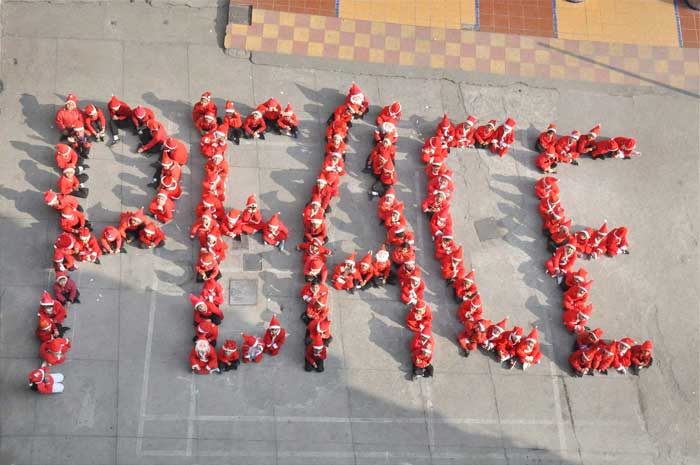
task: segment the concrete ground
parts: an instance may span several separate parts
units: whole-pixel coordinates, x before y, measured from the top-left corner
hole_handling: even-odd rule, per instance
[[[543,81],[513,82],[484,75],[436,76],[404,69],[315,62],[256,55],[251,60],[226,57],[219,47],[223,18],[216,8],[121,3],[2,2],[2,92],[0,96],[0,135],[4,161],[0,185],[0,464],[383,464],[698,464],[698,200],[699,106],[696,98],[666,90],[591,86]],[[239,279],[258,291],[243,295],[246,305],[226,305],[221,340],[244,331],[260,333],[274,311],[290,334],[281,355],[221,376],[190,375],[187,364],[192,329],[188,293],[198,290],[190,268],[197,254],[187,235],[200,189],[203,163],[188,113],[201,91],[211,90],[221,108],[224,98],[233,98],[243,113],[270,96],[295,104],[303,133],[297,141],[271,135],[267,141],[230,147],[229,207],[242,205],[249,193],[258,193],[266,216],[279,210],[290,229],[290,246],[301,240],[300,213],[321,163],[324,121],[352,81],[358,82],[372,102],[371,115],[397,98],[404,108],[398,145],[399,195],[416,236],[436,331],[435,378],[408,382],[410,333],[403,325],[405,311],[394,288],[351,295],[332,292],[333,341],[325,374],[307,374],[302,370],[303,328],[299,321],[301,269],[298,253],[270,251],[253,239],[234,247],[224,266],[224,284]],[[150,105],[171,134],[190,143],[192,152],[175,221],[165,227],[169,245],[155,253],[130,249],[128,255],[104,258],[102,266],[85,265],[74,276],[83,294],[82,304],[69,310],[74,347],[64,367],[66,393],[42,397],[28,390],[25,376],[38,364],[34,315],[41,293],[52,281],[50,246],[57,232],[57,214],[42,203],[42,192],[56,184],[51,147],[58,141],[53,115],[68,91],[103,106],[113,92],[131,104]],[[604,135],[635,135],[644,157],[631,161],[582,161],[580,166],[560,169],[563,203],[576,224],[598,227],[603,220],[630,227],[631,255],[585,264],[595,280],[593,325],[603,327],[607,336],[654,340],[655,366],[640,376],[570,377],[567,361],[574,340],[560,325],[560,292],[542,270],[547,255],[532,187],[538,176],[531,147],[539,129],[554,120],[562,130],[586,130],[601,121]],[[445,111],[460,121],[470,112],[482,119],[513,117],[518,121],[517,144],[505,160],[477,150],[454,153],[449,161],[456,175],[455,230],[478,277],[488,317],[510,316],[512,324],[540,327],[544,362],[526,372],[505,370],[484,355],[461,358],[454,340],[460,324],[433,257],[427,221],[418,211],[426,185],[418,155],[421,142]],[[112,148],[99,145],[92,152],[87,213],[98,229],[118,221],[119,211],[144,206],[151,198],[149,160],[135,155],[136,140],[130,137]],[[371,181],[360,169],[371,146],[372,126],[359,122],[350,135],[347,175],[330,219],[334,263],[349,252],[376,249],[384,236],[365,194]],[[474,225],[493,222],[493,239],[480,240]]]

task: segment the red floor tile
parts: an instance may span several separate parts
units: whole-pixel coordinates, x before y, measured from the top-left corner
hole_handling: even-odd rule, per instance
[[[276,11],[282,11],[296,13],[336,17],[335,0],[231,0],[235,3],[247,5],[251,5],[255,8]]]
[[[686,5],[683,0],[679,0],[678,9],[681,26],[681,30],[683,42],[683,46],[686,48],[700,48],[700,11],[692,9]]]
[[[481,31],[511,34],[530,35],[553,37],[554,32],[552,4],[551,0],[510,0],[505,2],[501,0],[480,0],[479,7],[479,25]]]

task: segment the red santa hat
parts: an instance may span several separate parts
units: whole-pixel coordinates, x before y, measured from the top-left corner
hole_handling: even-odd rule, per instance
[[[451,257],[453,261],[462,261],[463,259],[463,248],[460,244],[454,251]]]
[[[144,233],[150,235],[155,234],[156,226],[154,223],[149,221],[144,224],[144,228],[143,229]]]
[[[49,190],[44,193],[44,200],[46,204],[50,205],[57,201],[58,199],[58,195],[54,192],[51,190]]]
[[[473,283],[475,280],[475,270],[473,269],[471,269],[469,273],[463,278]]]
[[[438,148],[442,146],[443,140],[441,136],[437,135],[430,138],[429,141],[431,148]]]
[[[189,297],[191,304],[194,308],[198,307],[200,304],[204,304],[206,302],[201,297],[190,293]]]
[[[160,162],[162,166],[166,168],[170,168],[173,164],[173,160],[167,153],[163,153],[161,157],[161,161]]]
[[[56,152],[60,155],[65,156],[69,154],[71,150],[69,146],[65,144],[60,143],[56,145]]]
[[[228,113],[234,113],[235,111],[235,107],[233,102],[229,100],[228,99],[225,103],[225,112]]]
[[[204,266],[212,265],[214,262],[214,256],[210,253],[204,253],[200,255],[199,259],[199,263]]]
[[[589,319],[592,313],[593,309],[593,304],[589,304],[584,307],[580,308],[578,313],[579,313],[580,318],[587,319],[585,320]]]
[[[600,340],[603,334],[603,330],[599,328],[597,328],[590,331],[589,332],[589,333],[595,341]]]
[[[448,113],[444,113],[443,117],[441,121],[438,126],[440,128],[446,128],[452,125],[452,124],[447,114]]]
[[[626,337],[617,342],[620,344],[627,346],[627,348],[629,348],[634,345],[635,345],[635,343],[634,339],[627,337]]]
[[[623,144],[622,148],[620,149],[627,150],[634,150],[636,146],[636,142],[637,142],[635,138],[627,138]]]
[[[233,221],[237,221],[240,216],[240,211],[237,209],[234,208],[230,210],[227,215],[229,219]]]
[[[583,289],[586,293],[590,292],[594,280],[592,280],[579,285],[579,290]]]
[[[167,198],[168,196],[166,192],[162,190],[159,190],[156,195],[156,198]]]
[[[134,114],[137,119],[142,119],[146,116],[146,112],[144,108],[142,106],[138,105],[134,110]]]
[[[316,331],[319,333],[324,334],[330,331],[330,321],[326,319],[325,320],[319,321],[316,326]]]
[[[53,306],[54,304],[54,300],[51,296],[47,291],[43,291],[42,297],[40,303],[41,306]]]
[[[57,353],[62,352],[64,345],[62,341],[57,338],[56,339],[52,339],[48,344],[48,349],[50,352]]]
[[[89,229],[85,227],[79,228],[79,231],[78,231],[80,239],[84,240],[88,240],[91,236],[91,233]]]
[[[235,340],[228,339],[224,342],[223,349],[225,352],[232,353],[236,351],[237,349],[237,345]]]
[[[166,175],[166,176],[161,177],[161,183],[163,187],[169,189],[173,189],[177,186],[177,182],[174,177],[170,175]]]
[[[653,346],[652,341],[648,340],[645,340],[641,346],[642,350],[644,350],[650,352],[653,350]]]
[[[279,228],[281,224],[281,222],[279,218],[280,213],[278,212],[271,216],[269,221],[268,222],[268,226],[271,227],[275,228]]]
[[[492,119],[493,120],[489,120],[487,124],[490,126],[494,127],[494,129],[497,123],[497,121]]]
[[[257,203],[254,193],[247,198],[246,205],[245,204],[246,208],[247,208],[254,205],[257,206]]]
[[[219,125],[215,131],[214,130],[214,135],[219,137],[223,137],[227,135],[228,131],[228,124],[224,123],[220,125]]]
[[[268,329],[279,329],[281,328],[280,323],[277,318],[276,315],[273,315],[269,323]]]
[[[266,107],[275,107],[279,106],[279,102],[273,97],[269,98],[264,104]]]
[[[530,341],[537,342],[538,340],[538,328],[536,327],[534,327],[530,332],[526,338],[526,341]]]
[[[72,234],[66,232],[62,232],[64,233],[59,234],[54,245],[58,249],[69,249],[73,248],[73,244],[75,243],[75,239],[74,239]]]
[[[590,130],[588,134],[591,136],[596,137],[598,136],[602,125],[598,124]]]
[[[67,276],[66,272],[62,271],[57,271],[59,272],[56,272],[55,282],[59,282],[63,280],[68,280],[68,276]]]
[[[115,228],[111,227],[107,227],[103,232],[104,237],[109,241],[115,241],[117,238],[117,231]]]
[[[287,116],[291,116],[293,113],[293,108],[291,104],[292,103],[288,103],[282,112],[282,115]]]
[[[575,272],[573,274],[573,279],[578,283],[584,283],[588,275],[588,273],[584,268],[580,268]]]
[[[45,376],[45,369],[38,368],[30,372],[29,377],[29,382],[32,383],[39,383],[43,381]]]
[[[152,119],[148,121],[147,125],[148,129],[152,132],[156,132],[160,129],[161,125],[156,120]]]
[[[207,320],[202,320],[198,325],[196,331],[198,335],[200,338],[207,334],[213,333],[212,332],[215,326],[211,321]]]
[[[344,262],[347,264],[349,264],[354,265],[355,263],[357,253],[355,252],[354,251],[351,255],[346,258]]]
[[[547,128],[547,132],[552,132],[556,133],[557,131],[557,127],[555,123],[551,123]]]
[[[389,109],[389,113],[394,116],[400,113],[402,108],[401,109],[401,105],[398,101],[394,101],[390,106]]]
[[[568,243],[564,244],[564,246],[563,247],[572,249],[576,249],[578,245],[578,243],[575,238],[573,239],[571,239]]]
[[[473,310],[474,309],[481,307],[482,305],[481,297],[479,293],[476,293],[470,300],[470,304]]]
[[[466,124],[471,127],[472,126],[477,122],[477,118],[475,116],[471,115],[469,115],[466,121]]]
[[[121,103],[118,98],[114,95],[113,94],[108,104],[109,108],[114,111],[118,110],[120,108],[121,104]]]
[[[37,329],[40,330],[45,331],[51,329],[52,325],[52,321],[51,319],[44,316],[39,316],[37,324]]]
[[[602,234],[606,234],[608,231],[607,219],[600,228],[599,227],[598,233]]]
[[[495,325],[494,326],[502,331],[505,331],[507,323],[507,321],[509,317],[505,317],[505,318]]]
[[[426,308],[426,304],[424,300],[420,299],[422,300],[418,300],[414,308],[418,310],[422,310]]]
[[[202,196],[201,201],[204,206],[208,208],[212,208],[217,202],[216,202],[218,199],[215,195],[210,192],[205,192]]]
[[[519,327],[520,326],[515,326],[512,330],[510,335],[512,339],[518,340],[522,337],[523,333],[523,328]]]
[[[512,118],[507,118],[507,119],[504,124],[505,127],[508,128],[512,129],[516,125],[516,121]]]
[[[77,96],[74,94],[70,93],[66,96],[65,103],[71,102],[77,104]]]
[[[176,139],[172,137],[168,137],[166,140],[164,145],[166,149],[172,150],[176,148],[177,146],[177,139]]]
[[[73,207],[69,206],[67,206],[63,208],[61,212],[61,216],[64,218],[69,219],[73,217],[74,210]]]
[[[362,91],[357,84],[353,82],[348,92],[348,95],[351,96],[362,94]]]
[[[210,91],[206,91],[201,94],[200,99],[211,100],[212,94]]]
[[[245,333],[242,333],[241,335],[243,339],[244,345],[251,347],[257,344],[257,339],[255,336],[249,335]]]
[[[372,262],[372,258],[373,254],[372,251],[368,251],[366,255],[361,259],[360,264],[360,265],[364,265],[371,266]]]

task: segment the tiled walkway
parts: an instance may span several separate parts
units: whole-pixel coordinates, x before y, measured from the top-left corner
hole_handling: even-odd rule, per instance
[[[485,72],[503,75],[547,78],[633,85],[656,85],[697,94],[700,83],[700,58],[698,49],[688,48],[647,46],[534,37],[355,20],[254,9],[251,26],[228,24],[225,47],[253,51],[300,55],[312,57]]]
[[[254,8],[398,24],[546,37],[642,45],[673,46],[696,48],[700,47],[700,12],[687,7],[686,0],[589,0],[579,3],[573,3],[566,0],[312,0],[230,0],[239,4],[251,4]]]

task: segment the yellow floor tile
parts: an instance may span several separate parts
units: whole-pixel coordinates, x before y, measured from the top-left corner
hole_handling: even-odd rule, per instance
[[[323,54],[323,44],[321,43],[313,43],[313,42],[308,44],[308,55],[314,57],[321,57]]]
[[[501,60],[492,60],[490,64],[490,72],[496,74],[504,74],[505,72],[505,61]]]
[[[284,54],[290,54],[292,53],[293,41],[291,40],[279,40],[277,44],[277,53]]]
[[[340,46],[338,52],[338,56],[340,59],[347,60],[352,60],[354,56],[354,47],[350,46]]]
[[[474,70],[476,66],[476,63],[475,58],[469,57],[461,57],[460,60],[460,67],[462,70],[469,71]]]
[[[414,64],[415,56],[415,54],[411,52],[401,51],[399,57],[399,62],[400,64],[405,66],[409,66]]]
[[[565,0],[556,0],[559,38],[583,40],[677,47],[678,43],[674,5],[672,1],[650,0],[587,0],[582,3],[572,3]]]

